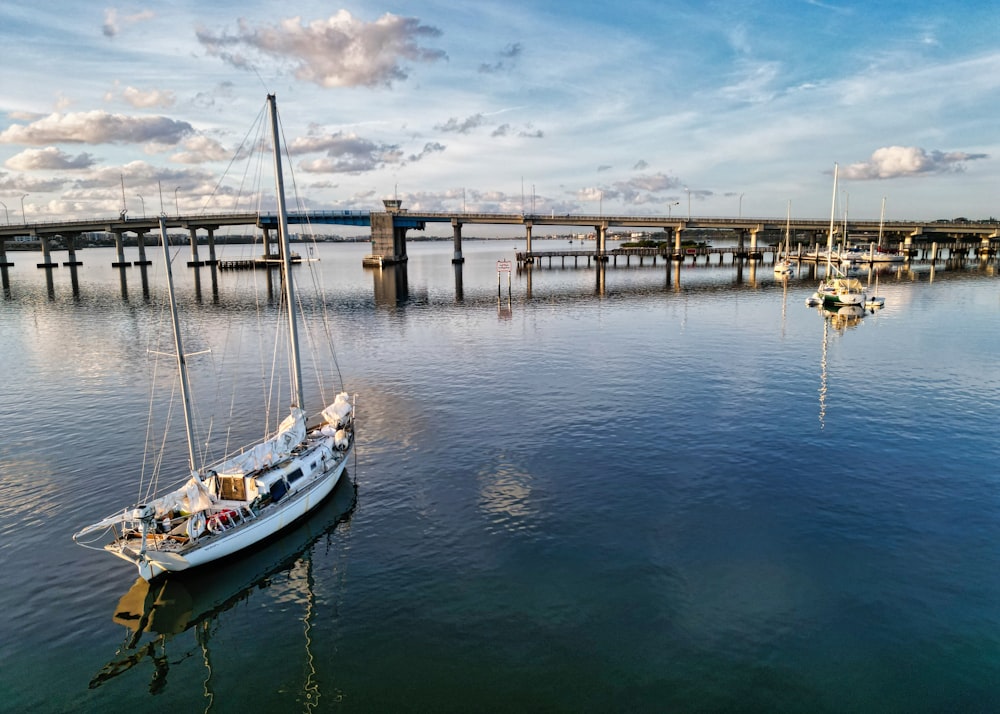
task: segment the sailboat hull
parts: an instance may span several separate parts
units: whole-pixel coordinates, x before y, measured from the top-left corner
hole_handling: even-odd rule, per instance
[[[232,517],[233,524],[220,526],[218,531],[207,528],[195,538],[180,541],[154,534],[146,534],[146,550],[142,552],[142,534],[131,534],[106,545],[105,550],[137,566],[140,577],[148,581],[169,573],[179,572],[231,557],[269,539],[300,520],[324,502],[339,482],[346,467],[348,457],[353,450],[353,441],[347,450],[338,452],[339,458],[332,467],[314,476],[308,483],[284,496],[282,500],[253,513],[248,504],[222,501],[212,508],[215,515],[235,511],[238,515]],[[302,464],[292,462],[284,467],[301,468]]]

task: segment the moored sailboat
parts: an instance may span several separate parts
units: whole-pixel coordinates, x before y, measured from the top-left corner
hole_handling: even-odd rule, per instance
[[[793,273],[793,267],[789,257],[790,253],[790,200],[786,210],[786,224],[785,237],[783,251],[779,249],[779,254],[775,262],[774,269],[775,274],[781,277],[790,277]]]
[[[812,297],[807,300],[808,304],[822,304],[828,307],[851,306],[861,306],[865,301],[865,295],[863,286],[859,280],[847,276],[835,265],[832,259],[833,239],[837,192],[838,171],[839,167],[835,162],[833,195],[828,238],[826,275],[819,285],[817,290]]]
[[[271,436],[217,461],[200,466],[196,454],[189,381],[170,266],[169,248],[164,217],[159,220],[167,280],[167,289],[186,430],[190,476],[181,485],[145,501],[127,507],[75,533],[73,539],[83,546],[101,549],[134,564],[144,580],[229,558],[268,538],[310,513],[330,494],[346,468],[354,443],[354,406],[346,392],[338,394],[335,401],[310,420],[306,416],[299,351],[297,306],[291,264],[280,150],[277,112],[274,95],[267,95],[267,105],[271,122],[285,308],[287,313],[292,395],[291,413]]]

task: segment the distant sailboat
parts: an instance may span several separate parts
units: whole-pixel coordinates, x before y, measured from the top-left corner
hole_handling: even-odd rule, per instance
[[[774,266],[774,271],[777,276],[786,277],[793,275],[793,267],[789,258],[790,244],[790,202],[789,200],[786,211],[786,226],[783,252],[779,247],[778,257]]]
[[[819,285],[817,290],[812,297],[807,300],[807,304],[822,304],[827,307],[854,306],[861,306],[865,301],[864,287],[856,278],[849,278],[832,262],[833,238],[835,227],[835,217],[839,166],[835,162],[833,196],[828,237],[826,275]]]

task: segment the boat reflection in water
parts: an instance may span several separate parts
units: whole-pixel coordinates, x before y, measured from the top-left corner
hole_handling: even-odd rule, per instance
[[[866,309],[860,305],[848,305],[839,307],[825,307],[821,308],[825,318],[834,329],[841,330],[846,328],[855,327],[859,324],[866,313]]]
[[[171,639],[193,628],[195,637],[208,664],[208,639],[216,621],[223,613],[250,597],[253,592],[268,587],[274,577],[303,567],[311,569],[312,553],[308,552],[319,539],[332,532],[337,525],[349,522],[356,503],[356,485],[346,473],[331,495],[311,516],[273,540],[218,568],[189,574],[179,573],[149,582],[140,577],[121,598],[114,612],[113,621],[126,627],[125,639],[113,658],[91,679],[89,687],[93,689],[145,662],[151,663],[153,669],[149,692],[155,694],[165,689],[170,660],[165,647]],[[312,607],[312,592],[303,594],[308,604],[303,627],[308,632]],[[303,580],[311,585],[311,577]]]

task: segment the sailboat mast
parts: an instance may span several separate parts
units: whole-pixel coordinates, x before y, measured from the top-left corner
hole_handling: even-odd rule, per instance
[[[289,337],[291,348],[292,372],[292,394],[294,406],[305,409],[302,384],[302,374],[299,351],[296,309],[289,245],[287,219],[280,150],[279,131],[275,95],[269,94],[267,99],[272,128],[272,136],[278,217],[279,238],[281,247],[282,272],[289,325]]]
[[[789,259],[790,243],[790,209],[791,201],[789,200],[787,204],[786,213],[785,249],[785,259]]]
[[[175,299],[165,217],[161,214],[159,218],[160,237],[162,246],[167,280],[167,289],[180,383],[180,390],[184,413],[186,433],[189,455],[189,461],[190,469],[193,473],[197,472],[197,463],[195,451],[195,444],[192,413],[190,401],[190,389],[185,356],[182,345],[182,341]]]
[[[834,175],[833,192],[828,236],[827,257],[827,277],[830,273],[832,264],[832,251],[835,217],[839,165],[835,163]]]
[[[879,230],[878,239],[878,247],[881,251],[882,246],[884,221],[885,209],[886,197],[882,197],[881,209]]]

